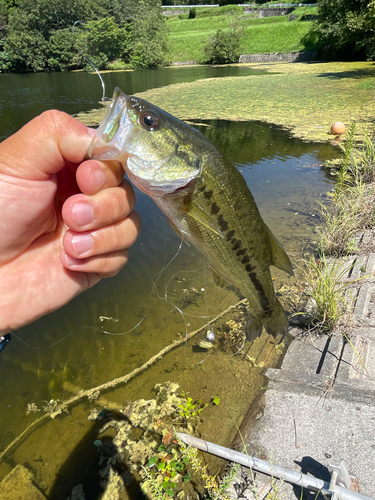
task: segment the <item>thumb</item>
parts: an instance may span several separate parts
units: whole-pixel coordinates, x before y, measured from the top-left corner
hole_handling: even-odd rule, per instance
[[[83,124],[66,113],[55,110],[51,110],[43,113],[29,122],[15,134],[8,138],[0,144],[1,158],[0,173],[32,180],[44,180],[49,178],[64,166],[66,161],[79,164],[84,158],[92,138],[92,132]]]

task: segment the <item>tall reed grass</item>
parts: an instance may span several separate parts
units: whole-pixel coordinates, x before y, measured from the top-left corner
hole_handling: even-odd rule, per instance
[[[337,181],[330,205],[320,203],[320,214],[325,224],[320,233],[320,240],[318,244],[318,257],[313,257],[305,263],[304,276],[307,283],[305,291],[311,302],[310,323],[318,327],[320,331],[329,332],[338,327],[350,310],[353,300],[347,292],[348,285],[353,283],[344,280],[350,269],[345,263],[344,256],[358,252],[356,237],[359,231],[368,228],[373,228],[375,224],[375,139],[374,135],[365,134],[362,142],[357,144],[355,137],[357,124],[353,123],[342,148],[343,152],[339,168]],[[326,256],[333,256],[329,261]]]
[[[320,203],[320,213],[325,225],[320,232],[319,249],[326,255],[341,256],[357,252],[355,237],[360,230],[373,227],[375,223],[375,137],[365,134],[362,144],[357,144],[355,139],[356,125],[354,121],[342,149],[343,154],[339,168],[337,181],[330,205]]]

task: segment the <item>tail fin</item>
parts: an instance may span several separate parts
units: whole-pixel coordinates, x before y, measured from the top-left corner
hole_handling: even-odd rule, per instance
[[[250,313],[249,315],[246,330],[246,336],[247,340],[251,342],[261,335],[263,326],[266,329],[267,333],[271,335],[275,338],[279,335],[284,336],[287,334],[289,323],[285,313],[279,301],[277,301],[273,310],[269,317],[260,316],[262,317],[253,317]]]

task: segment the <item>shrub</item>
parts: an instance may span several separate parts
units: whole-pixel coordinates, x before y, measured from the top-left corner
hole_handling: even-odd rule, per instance
[[[240,44],[243,31],[235,27],[233,27],[226,31],[220,29],[213,35],[209,39],[204,50],[207,63],[216,64],[225,64],[238,62],[240,51]]]
[[[196,18],[196,10],[194,7],[190,9],[189,12],[188,19],[192,19]]]

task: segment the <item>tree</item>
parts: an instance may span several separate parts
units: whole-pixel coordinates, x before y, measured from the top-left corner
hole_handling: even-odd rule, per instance
[[[89,57],[99,69],[105,67],[107,62],[123,56],[128,47],[130,38],[129,29],[125,27],[120,28],[115,22],[113,18],[105,18],[95,21],[90,21],[86,23],[85,28],[87,39],[87,52]]]
[[[0,0],[0,71],[28,71],[61,70],[82,66],[84,61],[90,59],[100,68],[105,68],[108,62],[117,59],[121,59],[137,68],[157,67],[165,64],[167,46],[166,23],[161,11],[160,0]]]
[[[52,31],[48,44],[47,64],[48,68],[57,71],[65,70],[81,66],[83,57],[82,42],[82,38],[77,31],[70,28],[61,29]]]
[[[27,31],[29,32],[15,32],[8,35],[4,49],[7,55],[11,69],[16,72],[33,71],[42,71],[46,66],[46,59],[45,55],[47,51],[47,43],[43,36],[37,32]]]
[[[4,30],[7,24],[8,18],[7,10],[7,6],[3,0],[0,0],[0,30]]]
[[[162,15],[161,4],[159,0],[141,0],[137,3],[134,3],[131,15],[131,35],[130,54],[129,61],[132,67],[139,69],[162,66],[166,64],[166,54],[168,49],[167,32],[165,17]]]
[[[374,59],[375,55],[375,0],[319,0],[318,7],[318,11],[317,32],[319,36],[318,47],[324,59],[332,60],[339,59],[343,60],[364,59]]]
[[[94,1],[78,0],[41,0],[21,0],[18,8],[12,11],[10,18],[10,28],[15,31],[37,31],[44,36],[48,40],[51,30],[63,29],[72,27],[76,21],[86,22],[92,19],[97,19],[106,14],[101,5]]]

